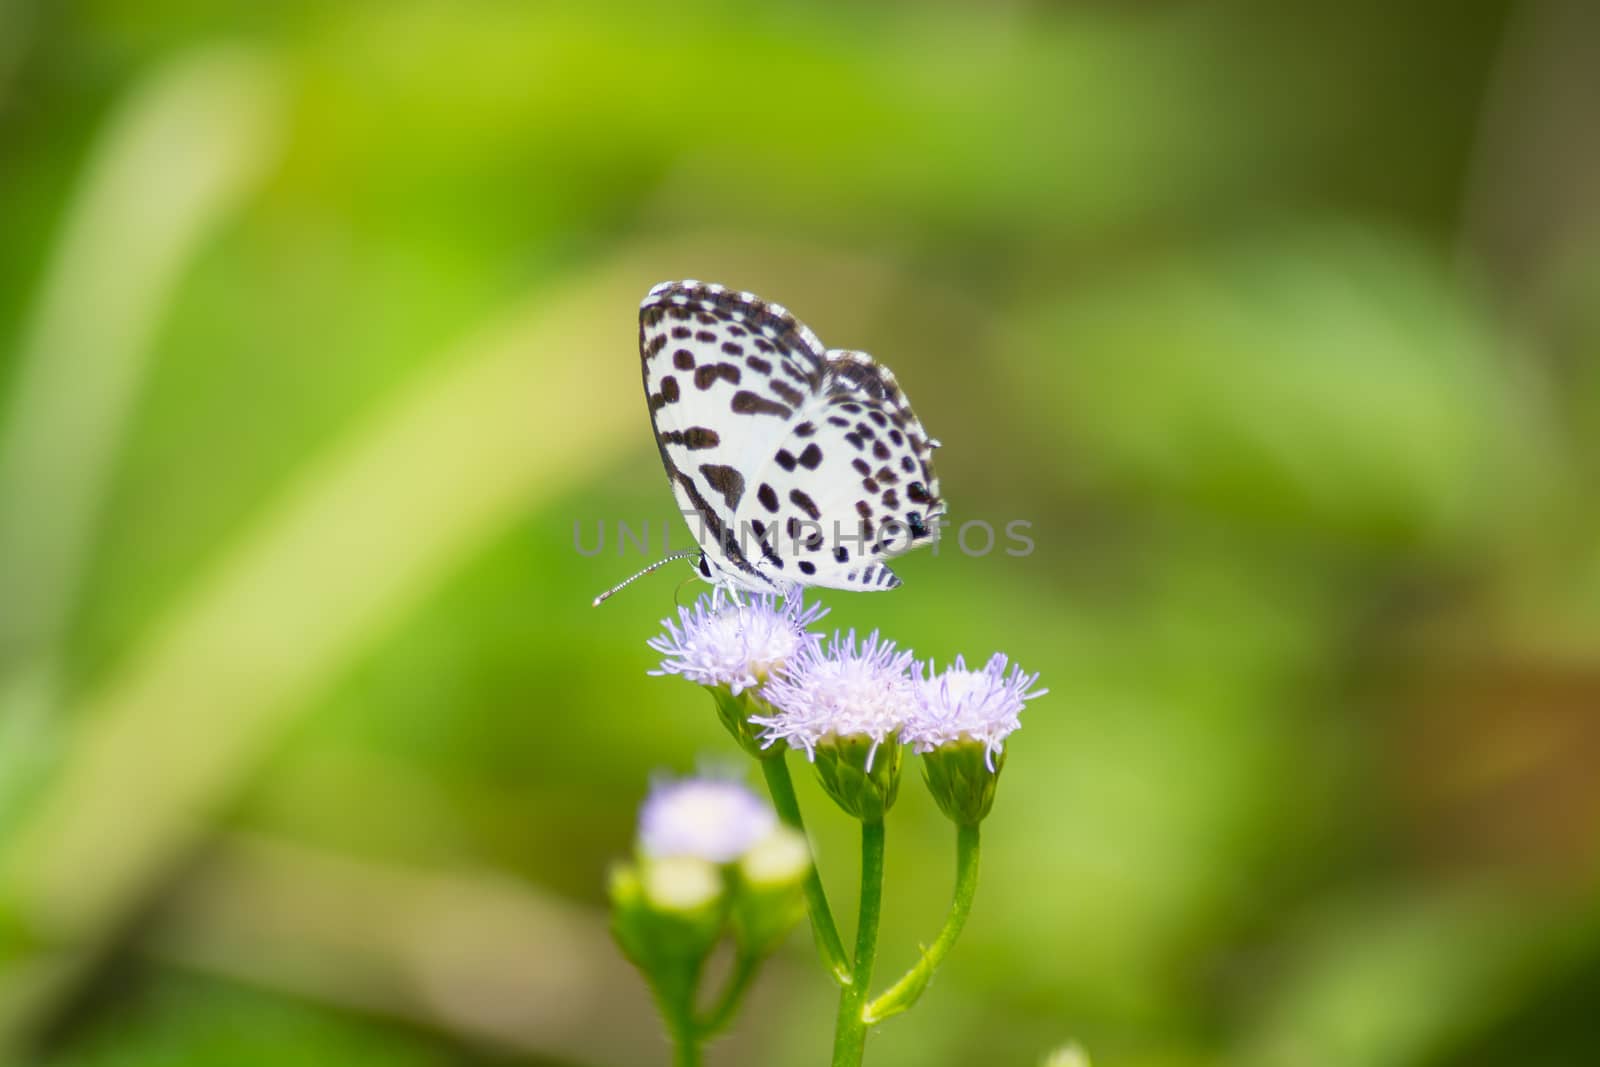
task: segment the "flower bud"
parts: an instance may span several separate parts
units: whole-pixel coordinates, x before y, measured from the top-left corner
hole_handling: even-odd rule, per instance
[[[941,811],[958,825],[973,825],[982,821],[990,813],[999,774],[1004,762],[1004,751],[993,757],[993,767],[991,771],[986,746],[980,741],[965,739],[940,745],[921,754],[924,781]]]
[[[683,856],[643,861],[641,866],[619,865],[611,873],[612,927],[615,938],[627,956],[663,994],[675,997],[693,996],[693,978],[720,935],[724,917],[724,882],[716,866],[694,857]]]
[[[824,791],[846,812],[864,822],[881,822],[897,797],[901,765],[901,747],[897,739],[892,736],[880,743],[865,734],[824,737],[814,747],[814,768]]]
[[[737,865],[737,886],[733,906],[733,925],[741,950],[752,955],[763,956],[773,951],[805,913],[803,886],[813,864],[807,841],[798,833],[785,827],[778,829],[748,852]]]
[[[1073,1043],[1056,1049],[1049,1054],[1042,1063],[1040,1067],[1090,1067],[1090,1059],[1079,1044]]]
[[[714,864],[697,857],[682,855],[662,858],[648,862],[643,871],[643,896],[651,908],[663,913],[691,917],[716,909],[724,890],[723,880]]]
[[[755,689],[745,689],[736,695],[726,686],[707,686],[716,704],[718,719],[746,753],[757,759],[781,756],[787,747],[782,741],[762,743],[763,727],[751,721],[751,716],[768,716],[772,714],[772,707],[757,695]]]

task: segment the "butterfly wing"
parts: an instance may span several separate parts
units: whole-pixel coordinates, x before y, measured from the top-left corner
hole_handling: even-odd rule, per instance
[[[862,352],[827,351],[816,391],[795,413],[785,434],[765,462],[754,467],[753,485],[734,515],[735,526],[749,545],[751,533],[760,541],[748,556],[756,569],[774,581],[856,590],[893,589],[900,581],[882,560],[932,541],[944,509],[931,459],[937,442],[928,436],[891,372]]]
[[[662,283],[651,290],[640,307],[640,347],[644,388],[661,458],[680,508],[693,529],[714,581],[742,588],[769,590],[786,584],[754,565],[761,555],[760,545],[741,543],[735,518],[750,491],[746,473],[769,465],[779,443],[789,435],[795,412],[819,395],[827,365],[827,354],[813,333],[780,306],[764,302],[752,294],[690,280]]]

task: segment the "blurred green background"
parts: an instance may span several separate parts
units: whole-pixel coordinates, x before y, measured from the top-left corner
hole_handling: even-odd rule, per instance
[[[668,1055],[646,995],[605,934],[602,888],[652,773],[734,754],[702,692],[645,674],[675,579],[653,578],[596,612],[589,597],[644,563],[637,551],[579,555],[573,532],[672,516],[635,369],[636,302],[664,278],[712,279],[782,300],[832,345],[870,350],[893,367],[934,435],[953,520],[1031,521],[1032,556],[915,553],[892,595],[824,594],[833,625],[877,626],[926,657],[1009,651],[1050,686],[1012,742],[968,932],[919,1008],[872,1038],[872,1064],[1027,1064],[1074,1038],[1104,1067],[1407,1067],[1600,1063],[1600,134],[1600,9],[1582,0],[1456,3],[328,4],[10,0],[0,23],[0,1061],[65,1065],[656,1064]],[[950,890],[951,832],[911,782],[892,818],[882,974],[898,973],[937,929]],[[829,1048],[832,990],[798,932],[713,1063],[816,1064]],[[854,839],[806,776],[802,793],[837,909],[851,909]]]

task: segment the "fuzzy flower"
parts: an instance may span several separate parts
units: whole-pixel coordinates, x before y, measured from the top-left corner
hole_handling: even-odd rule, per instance
[[[1045,689],[1030,690],[1040,675],[1027,675],[1015,664],[1007,674],[1008,656],[997,652],[981,670],[969,670],[961,656],[957,656],[952,667],[937,675],[932,662],[916,665],[915,704],[901,735],[920,754],[967,739],[982,744],[986,750],[985,763],[991,772],[996,770],[994,759],[1002,750],[1004,740],[1020,726],[1019,715],[1026,701],[1048,693]]]
[[[641,853],[654,860],[676,857],[694,857],[716,865],[734,862],[773,833],[778,824],[773,810],[744,785],[728,779],[702,777],[657,783],[641,808],[638,833]]]
[[[771,716],[752,716],[751,722],[766,727],[765,744],[783,741],[804,749],[814,762],[817,744],[831,737],[867,737],[872,743],[866,766],[868,771],[877,748],[900,730],[913,705],[912,683],[908,673],[914,654],[897,650],[893,642],[881,640],[875,630],[858,646],[853,628],[845,637],[836,632],[827,647],[817,641],[800,650],[784,672],[768,681],[761,694],[776,710]]]
[[[663,633],[647,642],[648,646],[663,656],[659,669],[648,672],[653,675],[676,674],[703,686],[726,686],[734,696],[758,686],[818,639],[806,629],[827,612],[819,603],[807,606],[798,598],[780,603],[773,595],[762,595],[746,601],[735,596],[723,601],[721,591],[699,597],[691,607],[678,609],[679,619],[662,619]]]

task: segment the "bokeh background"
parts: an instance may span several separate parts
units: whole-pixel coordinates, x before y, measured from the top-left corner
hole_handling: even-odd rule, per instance
[[[871,1039],[873,1064],[1027,1064],[1074,1038],[1104,1067],[1421,1067],[1600,1063],[1600,132],[1600,10],[1582,0],[1453,3],[320,4],[0,3],[0,1061],[66,1065],[654,1064],[668,1056],[642,985],[607,940],[602,889],[652,774],[735,756],[701,691],[647,674],[658,620],[694,591],[658,575],[596,611],[589,597],[645,562],[615,531],[673,519],[635,369],[635,306],[655,281],[698,276],[780,299],[834,345],[869,350],[893,366],[933,433],[954,521],[1032,522],[1029,557],[921,552],[899,562],[904,588],[883,596],[824,594],[834,624],[880,628],[927,657],[1009,651],[1050,686],[1012,742],[968,933],[920,1007]],[[882,975],[897,973],[938,927],[949,892],[952,833],[913,779],[892,817]],[[817,1064],[828,1049],[832,992],[798,931],[713,1063]],[[851,911],[854,839],[805,776],[802,795],[837,910]]]

